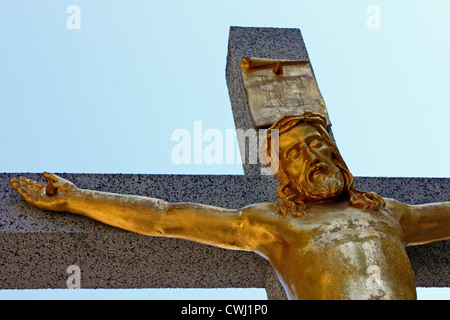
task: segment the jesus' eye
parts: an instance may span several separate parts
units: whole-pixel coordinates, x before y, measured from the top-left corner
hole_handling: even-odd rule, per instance
[[[311,141],[309,145],[310,148],[314,148],[317,149],[322,147],[323,146],[323,142],[322,141],[318,139],[315,139]]]
[[[290,160],[292,160],[296,159],[300,157],[301,153],[299,148],[293,148],[295,149],[290,150],[287,157]]]

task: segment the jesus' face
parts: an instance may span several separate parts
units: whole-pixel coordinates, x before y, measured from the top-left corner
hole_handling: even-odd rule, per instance
[[[289,177],[290,187],[303,201],[320,201],[331,198],[335,198],[341,194],[344,188],[344,179],[341,172],[334,162],[332,156],[332,151],[318,131],[313,125],[302,123],[290,129],[279,136],[279,157],[282,168]]]

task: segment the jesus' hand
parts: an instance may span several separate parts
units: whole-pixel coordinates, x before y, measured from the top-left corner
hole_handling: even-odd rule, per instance
[[[12,178],[10,180],[12,187],[29,203],[41,209],[56,211],[63,211],[67,210],[67,205],[68,201],[78,190],[73,183],[54,174],[44,172],[43,176],[49,181],[46,184],[20,177],[18,179]]]

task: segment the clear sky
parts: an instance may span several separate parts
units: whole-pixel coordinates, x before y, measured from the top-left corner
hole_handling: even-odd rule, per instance
[[[216,129],[222,132],[235,128],[225,78],[226,53],[230,26],[301,28],[316,77],[327,106],[337,144],[351,172],[356,176],[417,177],[450,177],[448,142],[450,138],[449,122],[450,46],[450,0],[399,0],[395,1],[335,0],[296,1],[278,0],[128,1],[70,0],[46,1],[0,0],[0,172],[41,172],[187,174],[244,174],[240,164],[175,164],[170,154],[177,142],[171,141],[171,134],[181,127],[193,133],[194,121],[201,121],[203,130]],[[74,12],[66,10],[72,5],[79,7],[79,20],[72,20]]]

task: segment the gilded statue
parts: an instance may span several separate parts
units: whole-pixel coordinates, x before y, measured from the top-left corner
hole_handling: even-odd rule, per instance
[[[275,203],[259,203],[236,209],[231,209],[192,203],[172,203],[149,197],[116,194],[80,189],[69,181],[51,173],[43,173],[47,183],[36,182],[22,177],[10,180],[13,188],[30,204],[45,210],[68,212],[85,216],[115,227],[150,236],[181,238],[224,248],[251,251],[260,255],[269,261],[275,270],[290,299],[416,299],[416,290],[412,268],[404,247],[450,238],[450,202],[416,205],[410,205],[372,193],[355,189],[353,177],[325,128],[327,123],[323,116],[311,112],[300,115],[284,116],[270,127],[261,141],[261,154],[279,181],[277,192],[280,199]],[[273,131],[278,133],[278,150],[272,150]]]

